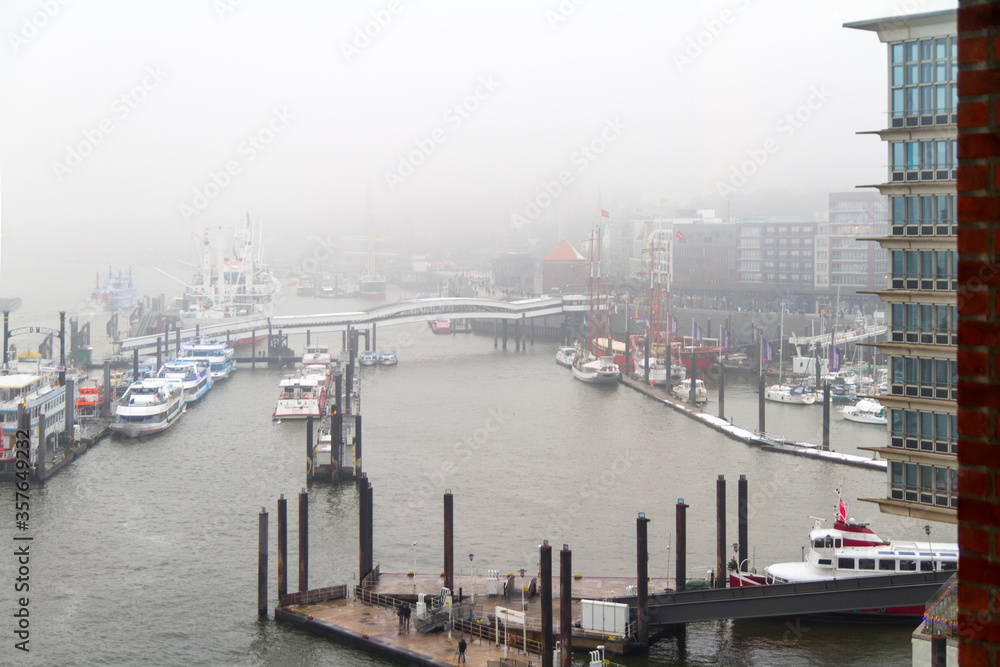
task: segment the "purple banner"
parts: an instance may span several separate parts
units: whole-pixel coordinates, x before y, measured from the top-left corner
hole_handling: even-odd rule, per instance
[[[723,351],[728,351],[730,343],[730,338],[728,330],[724,327],[721,327],[721,346]]]
[[[678,330],[678,322],[676,317],[670,315],[668,322],[668,329],[670,334],[676,334]]]
[[[692,322],[692,333],[693,345],[702,345],[702,329],[696,322]]]
[[[828,333],[827,322],[826,317],[822,315],[821,322],[821,334],[824,335]]]
[[[763,351],[762,361],[765,366],[773,363],[774,359],[774,354],[773,345],[765,339],[762,339]]]
[[[838,348],[831,344],[829,347],[828,361],[828,368],[829,372],[836,372],[840,370],[842,353]]]

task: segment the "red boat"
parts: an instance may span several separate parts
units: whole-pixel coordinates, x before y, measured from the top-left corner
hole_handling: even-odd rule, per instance
[[[452,334],[453,329],[451,320],[445,319],[431,321],[429,324],[432,331],[436,334]]]
[[[80,386],[75,404],[76,414],[81,417],[86,416],[98,416],[104,401],[104,395],[103,388],[95,379],[87,383]]]

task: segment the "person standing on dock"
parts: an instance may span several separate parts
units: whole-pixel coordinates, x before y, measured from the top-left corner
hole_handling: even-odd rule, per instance
[[[407,604],[402,607],[403,617],[404,631],[408,634],[410,627],[411,607]]]
[[[399,627],[400,631],[402,631],[404,623],[404,606],[401,605],[397,610],[398,619]]]
[[[464,638],[461,638],[458,644],[459,653],[458,658],[458,662],[465,663],[466,661],[465,653],[467,646],[467,644]]]

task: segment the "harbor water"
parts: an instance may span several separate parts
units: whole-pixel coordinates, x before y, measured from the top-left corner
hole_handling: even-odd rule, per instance
[[[525,352],[495,349],[492,337],[469,335],[434,336],[425,324],[378,327],[378,348],[398,350],[398,367],[361,369],[364,466],[374,488],[374,550],[383,571],[439,572],[442,568],[442,494],[449,488],[455,497],[456,586],[488,570],[537,572],[537,547],[543,539],[573,549],[573,571],[590,577],[634,575],[636,512],[649,516],[650,576],[673,576],[674,506],[679,497],[688,502],[688,574],[702,578],[715,564],[715,479],[723,474],[728,482],[727,537],[736,539],[736,481],[741,473],[749,477],[751,554],[758,571],[771,562],[798,560],[814,516],[833,517],[837,487],[843,487],[853,515],[884,537],[915,540],[923,535],[923,522],[879,514],[876,506],[853,499],[886,496],[886,473],[766,452],[738,443],[625,387],[586,386],[553,361],[556,344],[537,342]],[[362,666],[392,664],[256,616],[257,521],[262,506],[271,514],[270,605],[275,605],[275,503],[280,493],[293,500],[305,483],[304,423],[270,421],[282,371],[242,367],[215,387],[165,434],[138,441],[107,439],[44,485],[31,489],[31,653],[17,658],[26,664],[319,665]],[[644,655],[617,659],[626,665],[910,665],[910,627],[840,626],[806,620],[693,623],[683,642],[665,638]],[[310,488],[309,584],[313,587],[355,582],[357,565],[357,492],[351,484]],[[89,295],[89,287],[62,299],[43,276],[29,281],[10,260],[4,266],[4,293],[23,297],[25,306],[13,314],[18,326],[58,326],[57,313]],[[820,443],[821,407],[768,405],[767,431],[793,439]],[[726,394],[727,415],[744,428],[756,429],[756,387],[752,380],[730,376]],[[883,429],[845,422],[833,413],[832,448],[857,454],[857,447],[885,444]],[[358,310],[363,303],[285,295],[281,314]],[[290,589],[297,587],[295,500],[289,509]],[[13,599],[4,595],[2,633],[12,645]],[[150,293],[177,290],[147,269]],[[13,516],[0,520],[0,540],[12,545]],[[13,587],[14,558],[0,559],[5,585]],[[935,524],[932,540],[954,541],[954,529]],[[81,263],[70,267],[85,287],[94,274]],[[312,336],[339,351],[340,333]],[[297,351],[305,344],[302,335],[290,341]],[[714,391],[706,409],[718,410]],[[95,333],[105,321],[94,314]]]

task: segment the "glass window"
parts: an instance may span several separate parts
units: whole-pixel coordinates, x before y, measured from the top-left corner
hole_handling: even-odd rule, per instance
[[[919,199],[915,196],[905,196],[906,210],[906,224],[912,225],[917,223],[919,219]]]
[[[891,253],[892,277],[902,279],[904,272],[904,259],[903,250],[892,250]]]
[[[934,468],[935,476],[935,490],[938,495],[945,495],[947,492],[947,478],[948,468],[936,467]]]
[[[906,58],[908,62],[915,62],[919,60],[918,44],[916,41],[905,43],[906,53]]]
[[[906,69],[906,83],[910,85],[915,85],[919,83],[919,65],[915,64],[908,64],[905,69]]]
[[[920,250],[920,277],[924,279],[934,279],[934,251],[930,250]]]
[[[922,465],[920,468],[920,485],[923,490],[929,490],[933,488],[933,466]]]
[[[920,328],[922,332],[934,332],[934,325],[935,321],[933,315],[933,307],[930,305],[920,305],[921,322],[921,326]]]
[[[942,387],[946,385],[948,378],[948,361],[939,359],[935,360],[936,370],[936,386]]]
[[[916,571],[916,561],[906,559],[908,560],[899,560],[899,571]]]
[[[902,116],[904,108],[904,100],[903,91],[900,87],[892,91],[892,110],[894,116]],[[901,67],[900,69],[900,76],[901,74]]]
[[[934,65],[931,63],[925,63],[920,66],[920,83],[932,83],[934,75]]]
[[[892,144],[892,169],[899,172],[905,168],[905,144],[902,142],[897,142]],[[903,197],[897,197],[902,203]],[[901,110],[902,105],[898,106]]]
[[[950,162],[948,158],[949,154],[948,146],[949,142],[946,140],[938,140],[936,144],[937,159],[936,163],[938,169],[946,169],[950,167]],[[928,168],[930,168],[930,164],[928,164]]]
[[[936,265],[937,277],[941,279],[949,278],[949,251],[938,250],[940,251],[936,251]]]
[[[920,412],[921,432],[921,437],[925,439],[933,439],[934,435],[933,425],[934,421],[934,414],[930,412]],[[922,469],[928,474],[927,481],[924,486],[930,487],[930,476],[931,468],[926,466]]]
[[[875,570],[875,558],[858,558],[858,569],[863,570]]]
[[[902,65],[896,65],[892,67],[892,86],[902,86],[904,83],[904,69]]]
[[[944,83],[948,81],[948,62],[946,61],[936,63],[936,74],[935,81],[939,83]]]
[[[905,410],[905,434],[909,436],[917,436],[918,417],[918,413],[913,410]],[[915,477],[914,479],[914,485],[915,483]],[[907,474],[909,475],[909,470]]]
[[[906,264],[906,277],[909,279],[917,279],[918,275],[918,251],[914,250],[905,250]]]
[[[917,464],[911,463],[904,463],[905,481],[906,486],[914,488],[917,486],[918,476],[917,477],[918,469]]]
[[[920,167],[923,169],[932,169],[935,163],[934,158],[934,142],[926,141],[919,142],[920,148]]]
[[[895,561],[887,559],[879,559],[878,564],[878,569],[881,571],[895,571]]]
[[[902,462],[896,461],[890,461],[891,476],[892,482],[892,486],[897,487],[902,487],[903,474],[902,469]]]
[[[919,41],[920,47],[920,54],[922,60],[930,60],[934,58],[933,41],[929,39]]]
[[[919,315],[918,305],[914,304],[905,304],[905,308],[907,315],[907,329],[914,332],[918,331],[919,327],[918,322],[918,313]]]
[[[855,558],[838,558],[838,568],[845,569],[854,569],[855,565]]]
[[[939,38],[935,40],[935,57],[939,59],[948,58],[947,47],[947,38]],[[902,50],[900,49],[899,57],[902,58]]]
[[[935,85],[935,103],[939,112],[944,113],[948,108],[946,103],[948,98],[947,86],[943,84]]]
[[[891,412],[892,424],[891,429],[892,435],[899,436],[903,436],[903,411],[899,409],[892,409]]]
[[[933,562],[929,560],[920,560],[920,570],[929,572],[934,570]]]
[[[890,364],[892,371],[892,382],[895,384],[903,384],[903,357],[894,356],[890,358]]]
[[[907,169],[912,170],[918,169],[919,163],[919,142],[914,141],[910,142],[906,142],[906,148],[907,156],[906,154]],[[907,111],[909,111],[916,106],[914,105],[912,108],[908,103]]]
[[[893,63],[901,63],[903,60],[903,43],[896,43],[891,46],[891,58]],[[942,54],[937,57],[941,58],[945,57],[945,44],[938,45],[939,52]],[[944,41],[943,39],[938,41]]]

